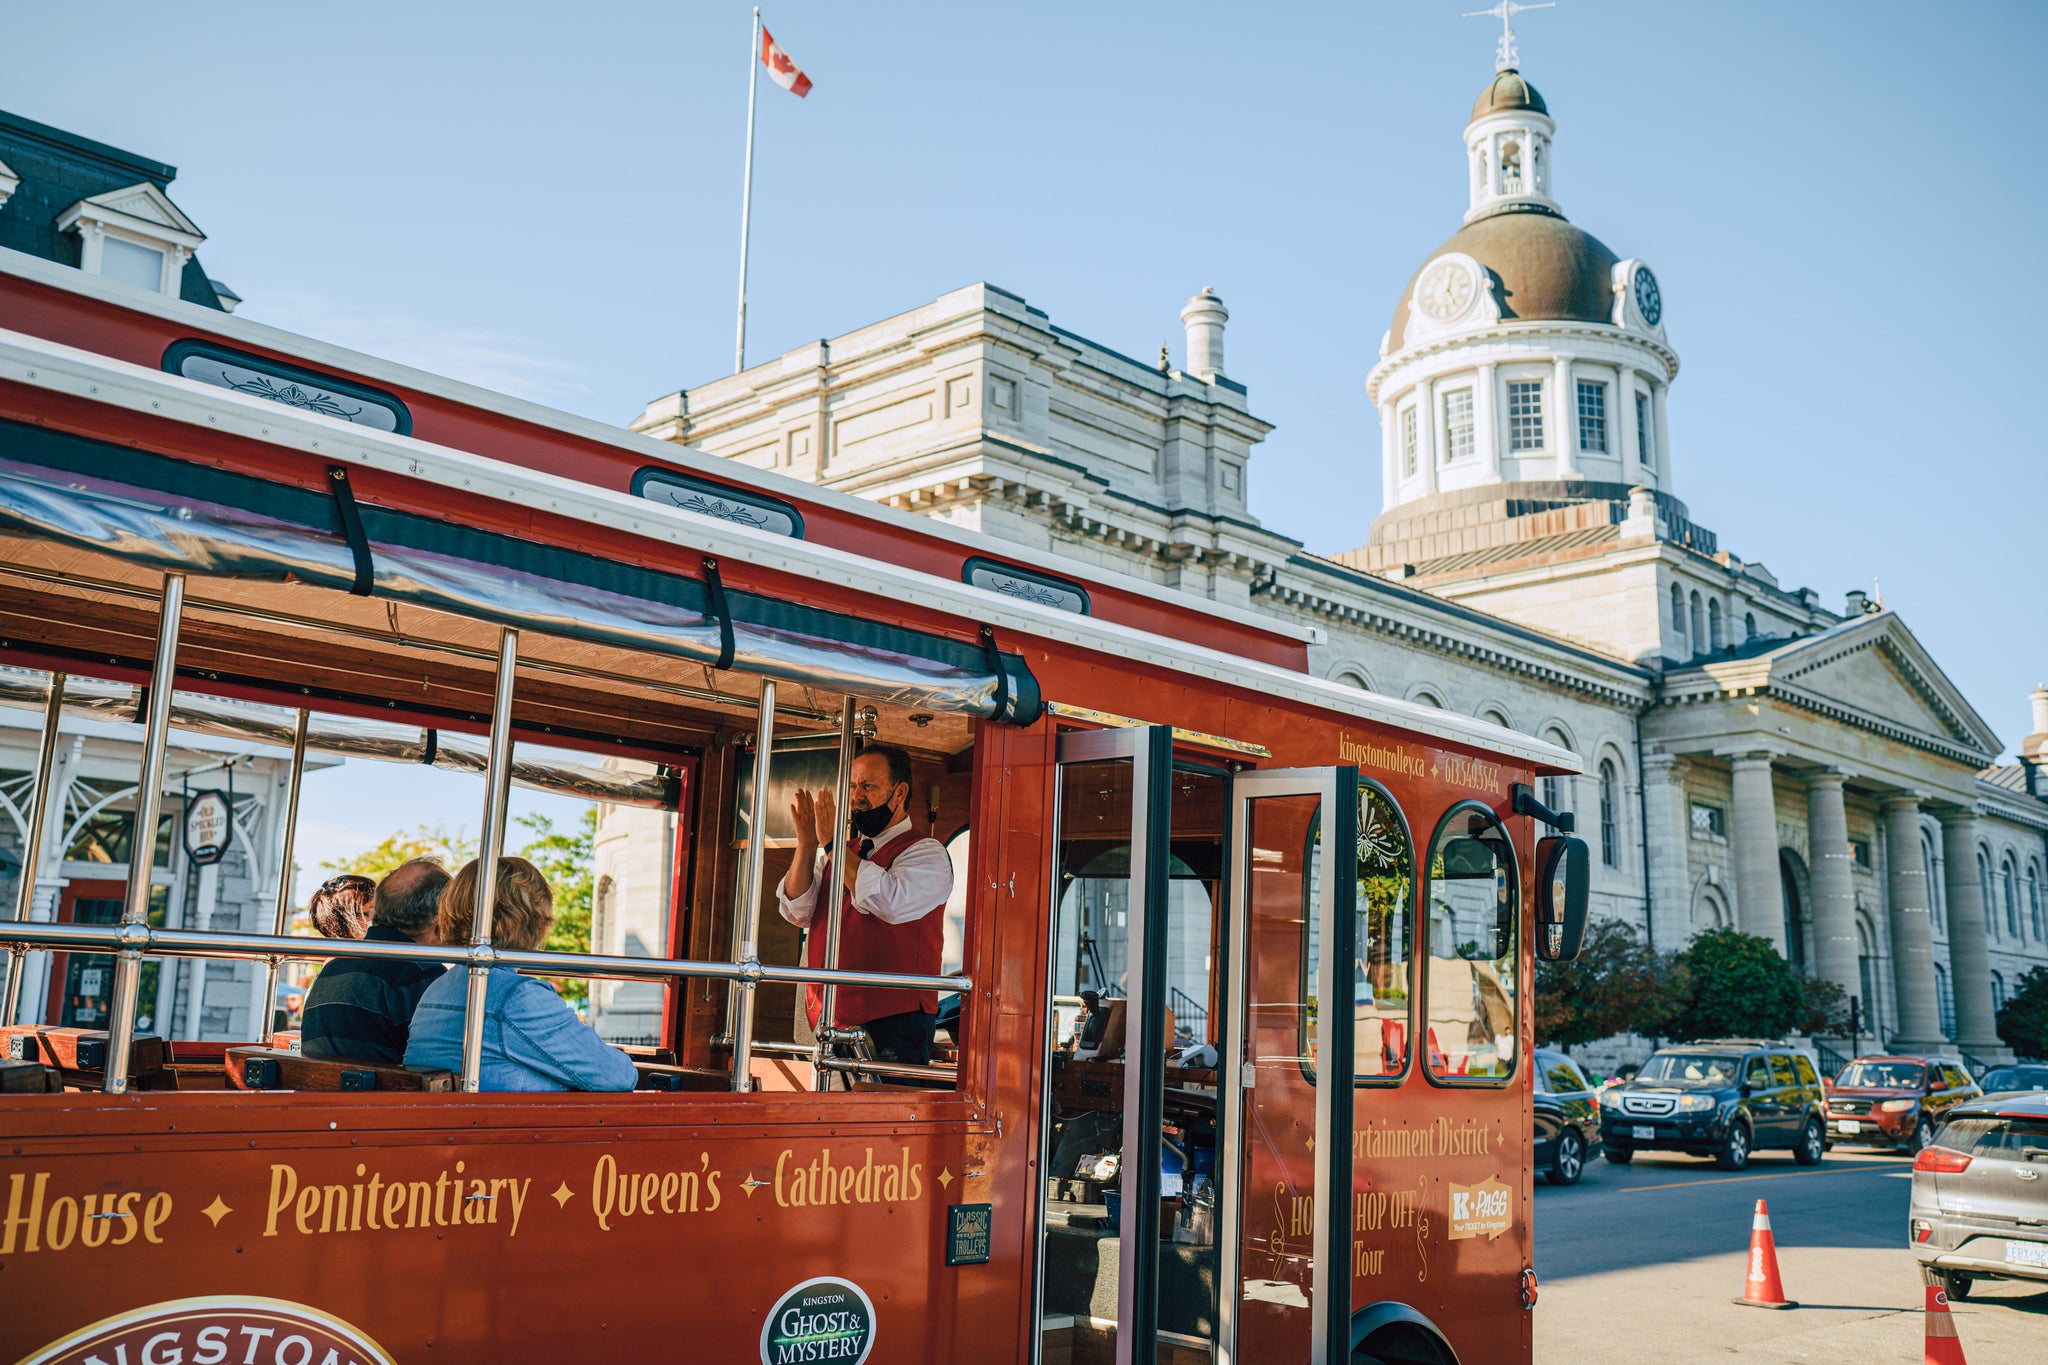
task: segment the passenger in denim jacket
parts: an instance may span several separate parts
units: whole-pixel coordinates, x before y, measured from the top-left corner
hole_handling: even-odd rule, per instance
[[[635,1088],[638,1072],[626,1054],[602,1041],[548,984],[503,966],[489,970],[483,1029],[481,1089],[487,1091],[627,1091]],[[422,996],[412,1020],[403,1063],[409,1068],[461,1071],[468,971],[458,966],[433,983]],[[546,879],[532,863],[514,856],[499,858],[490,938],[495,946],[527,952],[541,947],[553,918],[552,892]],[[439,904],[441,942],[462,945],[471,940],[479,862],[472,861],[448,885]]]

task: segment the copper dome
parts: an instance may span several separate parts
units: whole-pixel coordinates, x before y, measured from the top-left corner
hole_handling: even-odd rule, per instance
[[[1513,204],[1470,222],[1429,256],[1424,264],[1449,251],[1470,255],[1489,271],[1501,305],[1502,321],[1550,321],[1611,322],[1613,305],[1612,269],[1620,260],[1606,245],[1551,210]],[[1400,296],[1390,330],[1389,353],[1402,349],[1418,270]]]
[[[1474,103],[1470,121],[1475,121],[1490,114],[1520,109],[1527,109],[1548,116],[1547,107],[1539,92],[1513,68],[1500,70]]]

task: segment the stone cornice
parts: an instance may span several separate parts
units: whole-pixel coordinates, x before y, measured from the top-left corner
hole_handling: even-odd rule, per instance
[[[2048,801],[2012,791],[1980,778],[1977,781],[1977,797],[1980,813],[2011,821],[2042,832],[2048,832]]]
[[[1298,556],[1288,565],[1290,571],[1262,590],[1260,596],[1292,606],[1307,615],[1337,622],[1351,629],[1381,635],[1508,675],[1588,696],[1610,704],[1636,709],[1652,699],[1650,675],[1621,662],[1577,652],[1571,662],[1533,657],[1516,649],[1551,652],[1571,646],[1537,632],[1517,630],[1510,622],[1491,623],[1482,613],[1446,602],[1410,602],[1413,618],[1361,604],[1362,591],[1347,600],[1315,587],[1309,574],[1340,576],[1350,585],[1353,572],[1308,556]],[[1416,619],[1430,615],[1453,617],[1457,620],[1437,622]],[[1367,576],[1359,575],[1367,592],[1377,586]],[[1494,641],[1472,637],[1479,632],[1501,637]],[[1609,676],[1595,676],[1593,669],[1603,669]]]
[[[880,476],[836,486],[899,510],[928,515],[994,502],[1040,517],[1056,536],[1095,541],[1163,568],[1196,563],[1250,582],[1299,550],[1299,543],[1252,525],[1190,509],[1159,508],[1099,486],[1083,490],[1079,484],[1100,482],[1085,474],[1066,484],[1017,460],[988,459],[987,442],[970,436],[949,448],[959,458],[950,469],[920,468],[891,479],[887,470],[862,472]],[[1012,447],[1025,461],[1040,458],[1035,451]]]
[[[1377,405],[1380,387],[1388,374],[1419,359],[1496,340],[1504,341],[1551,337],[1575,337],[1627,344],[1644,349],[1656,357],[1665,367],[1665,382],[1674,382],[1680,368],[1676,351],[1656,338],[1606,323],[1594,323],[1535,320],[1497,323],[1480,329],[1438,337],[1381,357],[1368,372],[1366,387],[1369,400]]]

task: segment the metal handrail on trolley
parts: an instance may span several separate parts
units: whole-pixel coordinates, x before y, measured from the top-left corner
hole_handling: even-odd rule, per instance
[[[928,976],[782,966],[749,958],[736,962],[573,954],[501,949],[487,944],[429,945],[368,940],[332,940],[221,931],[161,928],[142,923],[107,925],[0,921],[0,947],[12,951],[111,952],[140,961],[144,956],[256,961],[272,966],[293,960],[368,959],[432,962],[479,971],[500,966],[531,973],[603,980],[722,980],[745,985],[820,983],[856,987],[966,993],[974,989],[971,976]],[[820,1064],[827,1070],[909,1078],[953,1080],[958,1069],[940,1064],[917,1065],[827,1057]],[[752,1044],[748,1052],[816,1059],[811,1046],[764,1042]],[[122,1032],[118,1016],[110,1032]],[[126,1030],[132,1040],[132,1014]]]
[[[712,979],[761,985],[833,981],[841,986],[964,993],[973,990],[973,979],[967,975],[935,976],[821,969],[766,963],[750,958],[738,962],[597,955],[504,949],[487,945],[431,945],[370,940],[334,940],[225,931],[176,929],[140,924],[90,924],[0,921],[0,946],[67,952],[135,952],[143,956],[251,960],[388,959],[465,966],[504,966],[535,974],[608,980]],[[763,1043],[757,1049],[793,1046]]]

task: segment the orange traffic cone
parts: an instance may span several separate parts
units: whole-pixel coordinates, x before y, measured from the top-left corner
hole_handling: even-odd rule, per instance
[[[1799,1305],[1785,1298],[1780,1278],[1766,1201],[1758,1199],[1754,1213],[1744,1295],[1734,1301],[1737,1305],[1776,1309],[1792,1309]]]
[[[1967,1365],[1949,1308],[1947,1296],[1936,1275],[1922,1267],[1926,1283],[1926,1298],[1923,1365]]]

